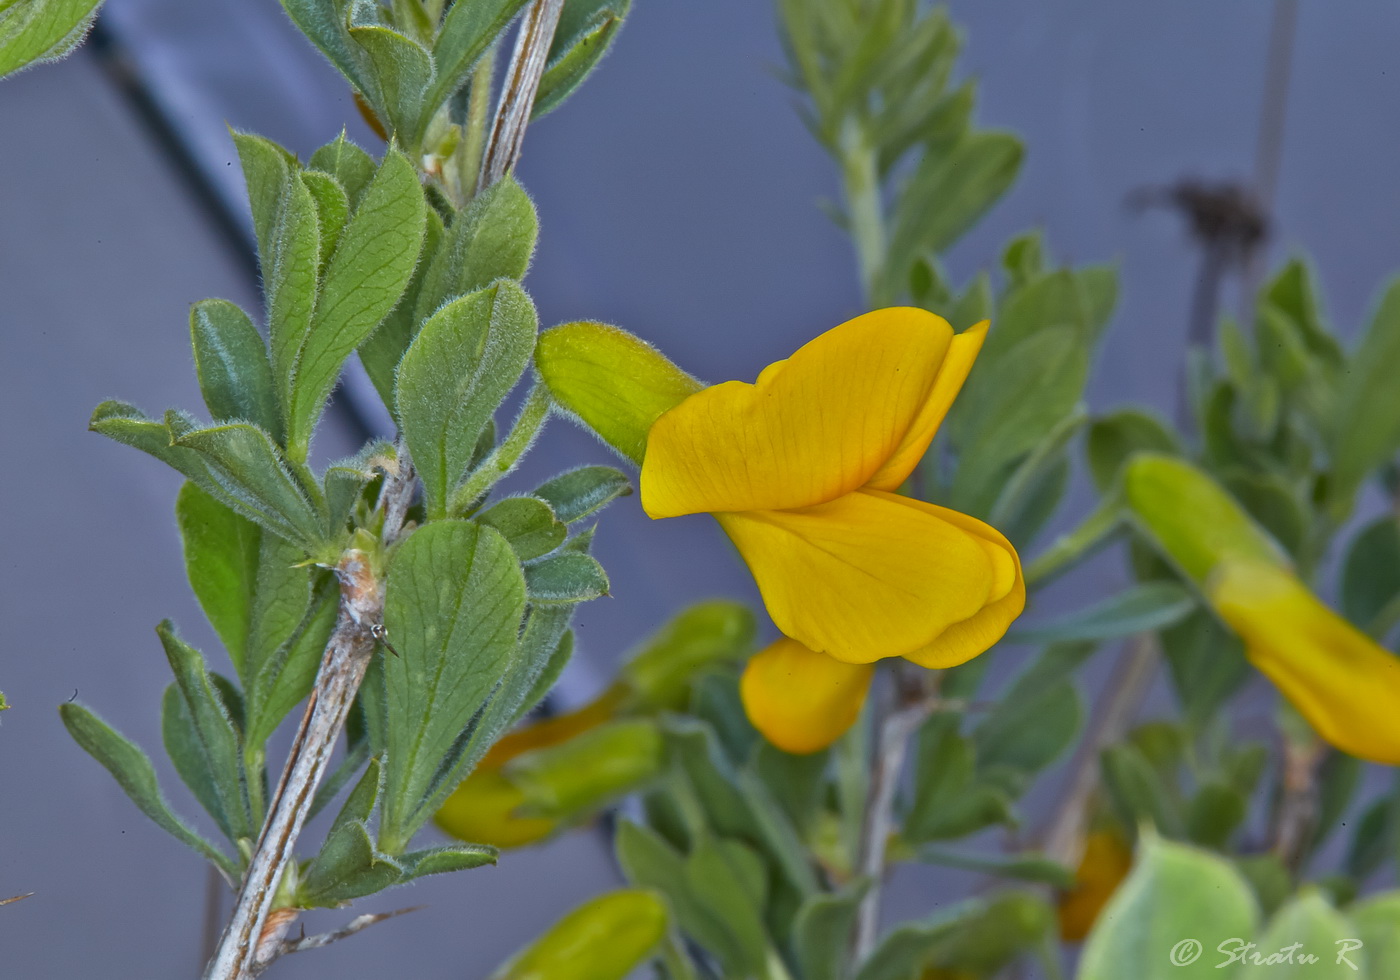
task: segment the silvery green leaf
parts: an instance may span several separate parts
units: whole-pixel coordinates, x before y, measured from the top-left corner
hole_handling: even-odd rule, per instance
[[[291,19],[302,32],[357,89],[367,92],[369,83],[363,60],[349,38],[347,9],[350,5],[348,0],[282,0],[282,5]]]
[[[303,170],[300,176],[310,192],[316,211],[319,232],[317,274],[325,272],[327,262],[338,244],[350,215],[350,201],[345,190],[332,175],[317,170]]]
[[[435,43],[433,53],[435,77],[424,99],[424,115],[419,124],[419,135],[428,122],[428,117],[460,88],[477,62],[524,5],[524,0],[475,0],[469,3],[454,3],[448,11]]]
[[[317,149],[310,158],[307,168],[331,174],[346,193],[352,209],[356,206],[365,189],[373,178],[377,168],[372,158],[360,147],[346,138],[343,131],[335,140]]]
[[[602,59],[616,35],[630,7],[630,0],[570,0],[564,5],[534,102],[533,116],[537,118],[557,107],[581,84]]]
[[[374,86],[370,96],[388,132],[411,147],[416,145],[416,127],[421,114],[426,108],[423,103],[424,94],[432,79],[433,67],[431,54],[417,42],[390,28],[376,25],[350,27],[350,39],[363,51]]]
[[[65,56],[80,43],[90,27],[102,0],[18,0],[0,7],[0,78],[38,62],[57,60]]]

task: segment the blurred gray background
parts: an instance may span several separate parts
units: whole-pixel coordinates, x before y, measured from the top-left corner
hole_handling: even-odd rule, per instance
[[[33,898],[0,910],[0,977],[193,977],[200,967],[206,876],[200,860],[155,829],[64,733],[53,707],[75,695],[149,750],[179,811],[194,812],[160,755],[157,703],[169,674],[152,629],[166,615],[208,650],[214,645],[185,583],[171,509],[179,479],[152,460],[84,431],[91,408],[104,397],[130,398],[149,410],[200,405],[187,346],[187,305],[210,295],[259,306],[242,227],[221,222],[220,207],[242,216],[241,181],[225,125],[259,131],[305,154],[341,130],[374,147],[341,81],[284,18],[275,0],[110,0],[102,17],[108,45],[0,83],[0,400],[5,528],[0,563],[0,687],[15,707],[0,718],[0,897],[33,890]],[[568,105],[530,129],[519,175],[541,210],[542,240],[528,284],[546,324],[585,317],[614,322],[645,336],[703,379],[744,378],[860,309],[853,263],[845,239],[814,205],[836,191],[832,168],[802,128],[774,71],[781,58],[770,4],[751,0],[638,0],[613,54]],[[1024,174],[1009,197],[949,257],[956,281],[993,262],[1009,235],[1038,224],[1060,260],[1120,262],[1123,294],[1090,394],[1096,410],[1134,399],[1170,406],[1197,258],[1178,217],[1125,209],[1131,191],[1188,176],[1246,179],[1253,170],[1272,2],[954,1],[951,12],[969,33],[964,69],[981,77],[981,122],[1018,131],[1030,146]],[[1300,7],[1278,193],[1274,260],[1305,244],[1320,270],[1329,311],[1351,336],[1385,277],[1400,266],[1399,6],[1305,0]],[[435,879],[359,903],[356,911],[428,906],[341,944],[277,964],[277,977],[476,979],[578,900],[615,880],[604,836],[585,831],[503,858],[500,867]],[[649,523],[631,497],[604,515],[597,551],[612,576],[615,596],[580,609],[579,650],[560,699],[586,699],[629,646],[686,602],[709,595],[753,596],[748,577],[707,518]],[[589,437],[558,422],[528,463],[521,482],[609,455]],[[898,881],[898,911],[927,911],[946,897],[935,872]],[[1116,562],[1095,563],[1059,601],[1105,592],[1120,580]],[[317,453],[339,456],[354,437],[349,426],[323,436]],[[308,929],[340,925],[345,912],[311,915]],[[213,193],[198,193],[189,170],[202,171]]]

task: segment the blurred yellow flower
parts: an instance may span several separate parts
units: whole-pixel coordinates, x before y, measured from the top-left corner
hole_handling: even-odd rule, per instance
[[[766,368],[754,384],[731,381],[696,392],[659,417],[649,431],[641,476],[642,505],[652,519],[708,512],[714,515],[748,564],[777,628],[812,654],[823,654],[852,665],[900,656],[931,669],[953,666],[980,654],[997,641],[1024,607],[1025,589],[1017,553],[997,530],[956,511],[895,494],[919,463],[970,370],[987,332],[986,321],[958,335],[944,319],[917,308],[891,308],[868,313],[822,334],[789,357]],[[810,707],[813,731],[835,732],[837,718],[854,718],[868,678],[851,671],[836,685],[834,667],[809,675],[827,685],[824,693],[787,691],[794,700],[779,726],[777,701],[747,697],[752,714],[772,720],[792,744],[821,741],[793,736],[799,706]],[[766,651],[745,680],[751,696],[800,661],[817,662],[786,645]]]
[[[1289,571],[1267,562],[1225,559],[1218,564],[1206,583],[1207,596],[1219,615],[1245,642],[1247,658],[1279,688],[1325,741],[1356,757],[1390,765],[1400,765],[1400,659],[1330,610]]]
[[[1092,831],[1085,837],[1084,850],[1075,878],[1075,887],[1061,896],[1057,910],[1061,938],[1068,942],[1080,942],[1087,936],[1104,907],[1131,870],[1133,853],[1131,846],[1120,832],[1110,829]]]

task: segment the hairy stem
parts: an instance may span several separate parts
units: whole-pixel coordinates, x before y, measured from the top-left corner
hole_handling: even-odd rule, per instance
[[[274,908],[283,876],[295,860],[294,848],[347,717],[352,702],[376,645],[376,633],[382,619],[383,591],[365,552],[348,550],[335,569],[341,586],[340,617],[330,638],[305,712],[240,888],[232,914],[204,973],[205,980],[245,980],[254,977],[282,952],[283,937],[298,913],[294,908]]]
[[[513,169],[520,155],[525,131],[531,116],[540,79],[546,66],[548,54],[563,6],[563,0],[533,0],[525,15],[517,36],[497,110],[477,189],[485,188]]]

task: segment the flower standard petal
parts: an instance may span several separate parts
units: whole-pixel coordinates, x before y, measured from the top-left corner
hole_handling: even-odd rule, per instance
[[[927,645],[952,624],[968,619],[986,605],[1000,576],[981,538],[907,498],[881,493],[855,492],[825,504],[794,510],[715,514],[748,565],[777,628],[812,649],[856,664],[908,653]]]
[[[927,399],[896,450],[879,470],[865,483],[868,488],[894,491],[907,479],[922,459],[968,376],[986,338],[989,321],[983,321],[952,338]]]
[[[728,382],[700,391],[661,416],[650,430],[641,476],[642,506],[653,519],[702,512],[791,509],[831,501],[862,486],[904,447],[912,427],[923,418],[936,393],[940,369],[954,335],[943,319],[915,308],[894,308],[866,314],[822,334],[785,360],[767,367],[755,384]]]
[[[1333,612],[1290,573],[1265,562],[1225,560],[1216,568],[1207,585],[1209,598],[1219,615],[1244,639],[1249,660],[1274,683],[1325,740],[1350,755],[1389,765],[1400,765],[1400,660]]]
[[[814,651],[785,636],[751,658],[741,678],[740,690],[747,717],[769,742],[792,754],[807,754],[821,750],[836,741],[856,721],[868,693],[874,670],[873,664],[849,664]]]

